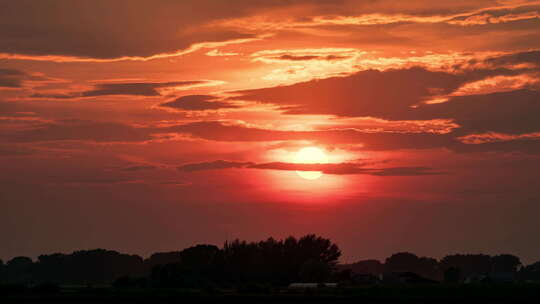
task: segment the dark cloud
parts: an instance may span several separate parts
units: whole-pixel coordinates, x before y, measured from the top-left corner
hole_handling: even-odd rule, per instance
[[[419,133],[407,133],[377,132],[361,131],[353,129],[343,129],[312,131],[289,131],[273,130],[253,128],[237,125],[224,125],[223,123],[210,121],[208,122],[197,122],[188,124],[173,126],[166,129],[170,132],[175,132],[186,133],[196,137],[209,140],[222,141],[254,142],[263,141],[308,140],[324,144],[360,144],[367,150],[415,149],[427,149],[452,146],[459,143],[451,137],[445,134]]]
[[[90,1],[52,0],[35,1],[29,0],[1,1],[0,18],[3,25],[0,29],[0,52],[12,54],[71,56],[86,58],[108,59],[127,57],[150,57],[157,54],[172,53],[189,48],[193,44],[205,42],[223,42],[237,39],[254,37],[250,34],[224,29],[203,27],[208,22],[247,14],[256,4],[249,1],[239,1],[238,5],[231,6],[228,1],[168,1],[124,0],[113,1],[103,0]]]
[[[217,121],[199,122],[163,127],[137,127],[125,124],[109,122],[79,121],[76,120],[37,124],[28,129],[11,131],[7,130],[0,131],[0,139],[6,142],[25,143],[47,141],[82,141],[105,142],[143,142],[158,139],[165,140],[172,134],[185,134],[193,137],[207,140],[229,142],[259,142],[308,140],[318,144],[330,145],[355,145],[365,151],[384,151],[410,149],[412,150],[444,148],[460,152],[491,151],[497,150],[536,153],[537,149],[533,149],[529,147],[537,145],[538,140],[528,139],[513,148],[511,144],[514,140],[506,140],[507,143],[475,144],[463,143],[456,134],[415,133],[393,132],[375,132],[352,129],[336,129],[312,131],[285,131],[254,128],[238,125],[227,125]],[[224,166],[231,165],[226,163],[217,163]]]
[[[43,81],[48,79],[42,76],[37,75],[33,75],[26,72],[14,69],[8,69],[0,68],[0,87],[15,88],[22,88],[24,81]]]
[[[61,94],[47,94],[37,93],[29,96],[35,98],[50,98],[65,99],[83,97],[91,97],[111,95],[124,95],[147,96],[160,96],[158,89],[170,87],[195,85],[205,83],[205,81],[179,81],[177,82],[152,82],[130,83],[105,83],[96,85],[94,89],[86,91]]]
[[[501,141],[492,142],[473,144],[469,144],[457,145],[453,148],[455,152],[465,153],[486,152],[520,152],[533,155],[540,154],[540,139],[513,139],[515,140]]]
[[[82,92],[82,97],[87,97],[109,95],[129,95],[152,96],[158,96],[160,95],[157,89],[161,88],[179,86],[184,86],[205,83],[202,81],[181,81],[179,82],[149,83],[110,83],[100,84],[93,90]]]
[[[81,97],[81,94],[76,93],[70,94],[57,93],[55,94],[39,93],[35,93],[30,95],[31,98],[39,98],[58,99],[70,99],[74,98]]]
[[[508,52],[523,51],[540,48],[540,37],[537,29],[540,25],[540,19],[531,16],[530,18],[505,22],[491,23],[487,18],[479,24],[472,23],[468,25],[447,22],[440,16],[418,20],[410,16],[402,16],[403,12],[399,12],[397,16],[386,16],[382,15],[368,16],[357,24],[320,24],[313,28],[311,37],[304,39],[307,41],[315,38],[324,39],[330,32],[340,37],[339,42],[352,44],[359,49],[378,49],[383,48],[387,51],[402,51],[406,49],[433,51],[443,53],[449,50],[469,52],[501,51]],[[322,32],[326,35],[317,36],[317,31]]]
[[[433,168],[425,167],[399,167],[377,168],[369,168],[363,163],[347,163],[325,164],[302,164],[278,162],[273,162],[271,163],[266,163],[249,165],[244,168],[267,169],[275,170],[298,171],[319,171],[328,174],[344,175],[355,174],[365,174],[381,176],[404,176],[427,175],[433,175],[444,174],[444,172],[435,170]]]
[[[252,32],[213,25],[221,20],[250,16],[259,13],[266,13],[273,8],[280,9],[287,6],[309,4],[315,7],[341,7],[335,5],[345,1],[335,0],[324,3],[314,0],[236,0],[233,5],[227,0],[168,1],[138,0],[121,0],[113,1],[105,0],[83,1],[59,0],[22,0],[18,1],[1,1],[0,18],[2,22],[0,29],[0,53],[15,54],[30,56],[48,55],[100,59],[116,59],[126,57],[149,58],[156,55],[182,52],[199,43],[225,43],[240,39],[256,38]]]
[[[409,176],[430,175],[436,175],[447,174],[446,172],[438,171],[432,168],[426,167],[392,167],[388,168],[383,168],[376,172],[372,173],[372,175],[383,176]]]
[[[28,129],[11,131],[7,130],[0,132],[0,138],[8,142],[29,142],[74,140],[104,142],[141,142],[155,139],[161,134],[177,133],[190,135],[194,137],[208,140],[230,142],[252,142],[302,140],[308,140],[324,144],[355,144],[362,145],[365,150],[418,149],[425,149],[445,147],[460,143],[448,136],[428,133],[379,133],[365,132],[352,129],[312,131],[285,131],[253,128],[237,125],[226,125],[217,121],[199,122],[163,127],[137,127],[125,124],[110,122],[102,122],[73,120],[38,124]]]
[[[200,171],[209,170],[223,169],[236,168],[243,168],[252,164],[253,163],[247,162],[239,162],[223,160],[216,160],[216,161],[196,163],[186,164],[179,167],[178,166],[178,170],[188,172]]]
[[[455,74],[447,72],[431,71],[418,67],[404,69],[393,69],[384,71],[372,70],[362,71],[347,77],[336,77],[305,82],[292,85],[241,91],[237,91],[239,99],[280,105],[287,114],[331,114],[341,116],[369,116],[383,118],[394,118],[409,110],[411,106],[417,105],[435,96],[451,93],[465,83],[496,75],[514,74],[518,72],[503,69],[470,71],[466,73]]]
[[[135,165],[127,167],[126,167],[121,170],[126,171],[139,171],[148,170],[152,170],[157,168],[156,166],[148,165]]]
[[[484,67],[479,69],[463,68],[455,72],[430,71],[419,67],[399,70],[373,71],[362,71],[350,76],[308,81],[292,85],[258,89],[237,92],[239,99],[269,103],[277,105],[287,114],[328,114],[340,116],[375,117],[390,120],[420,120],[449,119],[460,125],[451,136],[461,136],[469,134],[488,132],[497,132],[511,134],[522,134],[540,131],[540,124],[537,118],[540,114],[540,107],[538,102],[540,95],[537,84],[524,84],[524,88],[511,91],[457,96],[451,96],[461,86],[481,80],[486,80],[489,86],[488,78],[498,76],[515,76],[514,80],[537,78],[539,71],[535,68],[526,68],[515,70],[510,70],[503,67],[509,64],[538,63],[540,51],[533,51],[488,58],[482,62],[471,62]],[[404,135],[409,145],[417,145],[430,135]],[[442,103],[428,104],[427,100],[450,94],[447,101]],[[448,147],[448,138],[437,136],[443,141],[429,139],[425,143],[435,143]],[[378,139],[393,137],[392,133],[380,133],[372,136]],[[369,134],[362,134],[362,139],[369,138]],[[492,69],[485,68],[487,63]]]
[[[408,176],[445,174],[444,172],[435,170],[427,167],[400,167],[378,168],[369,168],[363,163],[346,163],[324,164],[312,164],[290,163],[280,162],[262,163],[244,162],[221,160],[216,161],[187,164],[178,167],[178,170],[186,172],[237,168],[252,169],[282,170],[287,171],[318,171],[327,174],[345,175],[354,174],[364,174],[382,176]]]
[[[0,69],[0,87],[18,88],[22,86],[22,82],[24,78],[27,74],[22,72],[22,71],[11,69]]]
[[[373,151],[414,150],[443,148],[458,152],[513,151],[536,154],[540,152],[540,140],[534,139],[523,140],[519,139],[509,139],[499,142],[476,144],[466,144],[459,139],[460,133],[449,133],[445,134],[427,133],[387,132],[374,132],[351,129],[338,129],[311,131],[287,131],[253,128],[237,125],[226,125],[220,122],[208,121],[174,126],[154,131],[155,132],[175,132],[189,134],[193,137],[216,141],[235,142],[254,142],[308,140],[320,144],[330,145],[349,144],[358,145],[362,150]]]
[[[499,17],[505,14],[514,15],[515,11],[508,10],[492,11],[491,7],[498,5],[492,1],[441,1],[436,5],[428,5],[423,1],[409,1],[405,4],[397,4],[391,1],[309,0],[235,0],[233,6],[229,0],[189,0],[183,1],[121,0],[111,1],[105,0],[83,1],[61,0],[20,0],[16,1],[3,1],[0,8],[0,18],[3,22],[0,28],[0,53],[30,56],[48,55],[59,56],[70,56],[106,60],[128,57],[144,59],[161,54],[168,54],[189,51],[194,45],[202,43],[225,43],[240,39],[253,38],[260,34],[268,34],[268,29],[256,31],[248,27],[219,25],[220,21],[260,15],[271,16],[274,23],[283,22],[283,13],[290,7],[297,14],[285,16],[297,21],[317,24],[316,20],[322,16],[334,17],[339,16],[347,17],[374,14],[358,25],[340,28],[353,28],[348,35],[339,35],[341,42],[343,37],[353,40],[359,37],[364,43],[391,44],[398,39],[413,37],[416,46],[430,47],[430,43],[437,43],[440,48],[449,49],[444,40],[451,40],[457,43],[459,39],[479,35],[474,28],[474,34],[469,34],[470,29],[460,25],[445,24],[455,14],[469,14],[455,20],[460,21],[478,10],[485,10],[493,17]],[[392,22],[399,25],[392,30],[379,32],[381,22]],[[425,22],[420,22],[407,16],[429,17]],[[432,29],[435,21],[448,27]],[[522,9],[518,13],[536,11],[532,9]],[[440,39],[433,42],[431,33]],[[396,21],[395,15],[406,17]],[[528,43],[529,49],[534,42],[531,38]],[[374,25],[369,23],[371,19],[377,19]],[[441,34],[450,38],[440,40]],[[442,20],[441,16],[448,16],[448,20]],[[485,33],[487,29],[481,28],[479,32]],[[516,32],[523,38],[523,33]],[[410,26],[423,26],[414,28]]]
[[[159,106],[166,107],[176,109],[192,111],[217,110],[220,109],[226,109],[237,108],[237,106],[229,103],[218,101],[218,97],[209,95],[186,95],[169,102],[163,103]]]
[[[456,136],[468,134],[491,132],[497,132],[511,134],[519,134],[536,132],[540,132],[540,122],[538,118],[540,115],[540,92],[525,89],[507,92],[503,92],[481,95],[458,96],[450,98],[447,102],[435,104],[425,104],[409,111],[400,117],[403,119],[420,119],[451,118],[461,126],[453,132]]]
[[[490,64],[503,66],[510,64],[518,64],[527,63],[534,64],[540,67],[540,51],[535,50],[533,51],[523,52],[508,54],[509,55],[498,56],[486,59],[485,62]]]

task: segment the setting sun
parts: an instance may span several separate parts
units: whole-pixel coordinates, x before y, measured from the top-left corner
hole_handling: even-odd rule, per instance
[[[324,151],[316,147],[306,147],[298,151],[295,158],[295,163],[310,164],[323,164],[328,163],[328,158]],[[296,171],[299,176],[305,179],[312,180],[317,179],[322,176],[323,173],[320,171]]]
[[[322,304],[358,302],[367,297],[376,303],[421,300],[429,303],[471,299],[479,304],[491,301],[504,303],[534,295],[540,298],[540,244],[538,240],[540,205],[540,19],[540,0],[176,0],[0,0],[0,300],[34,302],[119,302],[127,298],[143,303],[159,302],[165,293],[174,301],[195,298],[216,302],[225,296],[247,302],[293,302],[297,297]],[[498,289],[499,280],[511,287]],[[508,299],[496,298],[500,290]]]

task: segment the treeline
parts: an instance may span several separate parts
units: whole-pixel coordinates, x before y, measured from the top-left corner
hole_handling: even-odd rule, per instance
[[[264,241],[256,242],[235,241],[225,243],[222,248],[212,245],[199,245],[175,252],[155,253],[146,260],[136,255],[129,255],[102,249],[78,251],[68,254],[41,255],[35,262],[27,257],[15,257],[5,264],[0,261],[0,282],[9,283],[93,284],[114,283],[119,286],[187,287],[228,286],[256,282],[279,285],[297,281],[326,281],[334,274],[337,261],[341,254],[338,246],[327,239],[313,235],[307,235],[298,239],[291,237],[281,240],[270,238]]]
[[[483,278],[490,278],[512,280],[540,280],[540,261],[525,267],[517,256],[506,254],[491,256],[483,254],[458,254],[448,255],[439,260],[428,257],[420,257],[412,253],[406,252],[401,252],[392,255],[383,262],[376,260],[364,260],[352,264],[340,265],[341,270],[349,271],[356,274],[368,274],[379,277],[389,273],[403,273],[407,272],[417,274],[423,277],[438,281],[455,282],[463,282],[467,280],[479,280]]]
[[[112,284],[117,287],[184,287],[188,288],[221,287],[236,287],[254,283],[258,283],[276,286],[284,286],[293,282],[339,282],[358,283],[358,277],[365,279],[367,275],[377,281],[389,274],[406,273],[418,282],[440,281],[453,282],[463,282],[471,277],[485,275],[509,275],[520,280],[540,280],[540,262],[524,267],[519,258],[508,254],[492,256],[480,254],[461,254],[449,255],[440,260],[427,257],[419,257],[411,253],[403,252],[392,255],[383,262],[375,260],[366,260],[346,265],[337,265],[341,252],[337,245],[327,239],[314,235],[307,235],[298,239],[291,236],[280,241],[272,238],[257,242],[234,241],[225,243],[221,248],[213,245],[199,245],[179,251],[155,253],[146,259],[136,255],[130,255],[102,249],[77,251],[70,254],[60,254],[40,255],[35,262],[27,257],[16,257],[4,264],[0,259],[0,284],[82,284],[86,285],[99,284]]]

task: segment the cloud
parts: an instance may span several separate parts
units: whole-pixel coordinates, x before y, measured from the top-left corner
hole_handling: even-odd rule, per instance
[[[460,142],[445,134],[421,133],[376,133],[351,129],[343,129],[312,131],[287,131],[252,128],[240,125],[227,125],[221,122],[213,121],[196,122],[185,124],[161,127],[139,127],[113,122],[106,122],[71,120],[36,124],[21,130],[2,130],[0,137],[3,141],[25,143],[47,141],[73,141],[110,142],[144,142],[157,139],[164,140],[168,138],[173,134],[183,134],[202,139],[215,141],[232,142],[261,142],[299,140],[307,140],[323,144],[357,144],[368,150],[417,149],[426,149],[451,146]]]
[[[528,136],[507,137],[504,142],[494,142],[479,144],[473,144],[462,140],[460,133],[455,132],[442,134],[417,132],[381,132],[365,131],[353,129],[336,129],[305,131],[287,131],[253,128],[240,125],[229,125],[214,121],[206,121],[173,126],[162,129],[158,132],[175,132],[189,134],[194,137],[213,141],[234,142],[259,142],[282,141],[297,141],[302,140],[325,145],[355,145],[364,151],[385,151],[408,150],[437,149],[442,148],[458,152],[510,151],[516,151],[535,154],[540,153],[540,141],[534,137]],[[525,137],[528,140],[521,140]]]
[[[32,94],[30,97],[35,98],[48,98],[65,99],[83,97],[93,97],[111,95],[123,95],[146,96],[160,96],[161,94],[158,90],[162,88],[187,86],[203,84],[207,82],[203,81],[178,81],[176,82],[151,82],[129,83],[107,83],[97,84],[94,89],[80,92],[47,94],[39,93]]]
[[[236,142],[253,142],[276,141],[299,140],[307,140],[323,144],[333,145],[336,144],[355,144],[360,145],[366,150],[385,150],[408,149],[427,149],[454,146],[453,145],[461,143],[450,136],[446,134],[422,133],[390,132],[380,132],[364,131],[352,129],[337,129],[310,131],[287,131],[253,128],[240,125],[228,125],[215,121],[209,121],[205,122],[197,122],[181,125],[172,126],[167,128],[161,129],[161,132],[176,132],[188,134],[194,137],[215,141]]]
[[[315,144],[330,145],[353,145],[358,149],[366,151],[385,151],[431,149],[443,148],[461,152],[485,150],[493,151],[499,148],[505,151],[512,151],[511,142],[517,142],[524,138],[528,139],[526,143],[516,145],[514,151],[537,153],[535,149],[528,151],[528,147],[536,145],[540,141],[533,137],[520,136],[506,137],[506,143],[490,143],[478,144],[464,141],[462,136],[455,132],[442,134],[434,133],[410,132],[392,132],[350,129],[333,129],[306,131],[276,130],[255,128],[242,125],[233,125],[215,121],[204,121],[170,126],[150,127],[138,127],[120,123],[71,120],[37,124],[28,128],[11,130],[7,129],[0,131],[0,141],[16,143],[25,143],[55,141],[85,141],[101,143],[141,143],[156,140],[174,140],[177,135],[187,135],[200,139],[225,142],[268,142],[291,141],[310,141]],[[226,163],[218,163],[217,165],[227,166],[232,164]]]
[[[470,62],[470,66],[457,66],[455,71],[435,71],[417,67],[404,69],[376,70],[364,70],[349,76],[315,80],[289,85],[240,91],[232,99],[252,101],[276,105],[286,114],[300,115],[305,114],[322,114],[346,117],[369,117],[380,118],[390,121],[430,121],[442,119],[457,124],[451,136],[461,136],[480,133],[493,132],[508,134],[526,134],[540,131],[540,124],[537,118],[540,113],[540,107],[537,101],[540,97],[540,71],[538,67],[530,66],[514,67],[525,64],[536,64],[540,58],[537,51],[513,53]],[[372,135],[378,138],[393,136],[388,133]],[[418,135],[401,135],[405,138],[421,137]],[[367,134],[361,134],[362,139],[371,137]],[[440,140],[428,141],[434,143]],[[514,68],[507,68],[512,64]],[[338,137],[346,133],[342,132]]]
[[[497,142],[501,142],[515,140],[520,139],[518,140],[527,139],[540,139],[540,132],[528,133],[516,135],[492,132],[486,132],[488,133],[474,134],[468,135],[458,138],[462,142],[470,144],[479,144]]]
[[[495,141],[480,143],[475,143],[459,145],[455,146],[453,150],[457,152],[464,153],[489,152],[521,152],[527,154],[537,155],[540,154],[540,139],[528,138],[523,139],[518,137],[518,138],[503,140],[505,141]]]
[[[110,83],[100,84],[93,90],[82,92],[82,97],[88,97],[108,95],[128,95],[151,96],[159,96],[160,94],[157,89],[166,87],[185,86],[198,84],[205,83],[202,81],[181,81],[179,82],[149,83]]]
[[[534,50],[532,51],[513,53],[505,55],[492,57],[485,60],[486,63],[491,64],[498,66],[502,66],[519,64],[528,63],[536,65],[537,67],[540,66],[540,50]]]
[[[40,75],[36,75],[30,74],[26,72],[14,69],[10,69],[0,68],[0,87],[13,88],[19,88],[23,87],[23,83],[26,81],[45,81],[49,79]]]
[[[525,5],[523,6],[493,10],[483,10],[472,14],[457,16],[445,22],[464,26],[494,24],[512,22],[531,19],[535,19],[540,17],[540,7],[537,5]],[[534,3],[538,5],[538,2]]]
[[[405,176],[428,175],[435,175],[444,174],[444,172],[435,170],[428,167],[399,167],[377,168],[368,168],[362,163],[348,163],[326,164],[301,164],[293,163],[273,162],[271,163],[266,163],[249,165],[244,168],[264,169],[294,171],[319,171],[328,174],[342,175],[359,174],[364,174],[382,176]]]
[[[232,6],[229,0],[165,1],[137,0],[97,0],[91,1],[49,0],[36,1],[22,0],[2,3],[0,14],[3,25],[0,29],[0,52],[7,58],[31,59],[59,61],[107,61],[128,59],[143,60],[181,55],[205,47],[214,48],[231,43],[238,43],[257,39],[258,35],[250,31],[216,25],[218,21],[232,19],[267,12],[273,9],[300,4],[318,4],[313,0],[297,0],[284,2],[276,0],[257,1],[249,0],[236,0]]]
[[[192,163],[183,165],[177,168],[178,170],[186,172],[202,171],[209,170],[225,169],[234,168],[243,168],[253,163],[248,162],[240,162],[221,160],[216,160],[216,161],[196,163]]]
[[[424,11],[423,13],[416,12],[406,13],[401,12],[389,13],[383,13],[379,12],[373,13],[361,14],[357,16],[342,16],[316,17],[312,19],[311,25],[325,24],[346,25],[374,25],[400,23],[406,22],[411,23],[446,23],[454,25],[467,26],[494,24],[511,22],[538,18],[540,15],[538,6],[530,5],[525,5],[521,6],[519,2],[514,5],[503,5],[490,7],[486,7],[476,10],[458,12],[449,10],[437,13]],[[305,27],[310,24],[304,24]]]
[[[253,35],[224,29],[205,28],[205,24],[214,20],[246,14],[250,4],[245,1],[237,6],[226,5],[225,1],[167,1],[121,0],[117,1],[99,0],[89,2],[83,1],[57,0],[29,1],[24,0],[2,3],[0,17],[4,25],[0,29],[0,53],[13,54],[20,54],[28,56],[44,56],[51,55],[81,58],[112,59],[131,57],[143,59],[157,55],[180,53],[199,43],[216,42],[225,42],[246,38],[253,38]]]
[[[217,101],[218,97],[209,95],[186,95],[169,102],[163,103],[159,106],[166,107],[176,109],[192,111],[217,110],[220,109],[225,109],[238,108],[234,105],[226,102]]]
[[[11,69],[0,69],[0,87],[17,88],[22,87],[22,81],[27,74],[22,72],[22,71]]]
[[[158,167],[151,165],[134,165],[132,166],[126,167],[121,170],[123,171],[140,171],[156,169]]]
[[[444,172],[435,170],[427,167],[400,167],[378,168],[367,168],[365,163],[345,163],[323,164],[305,164],[278,162],[264,163],[245,162],[221,160],[197,163],[186,164],[179,167],[177,169],[184,172],[230,169],[234,168],[255,169],[295,171],[319,171],[328,174],[342,175],[359,174],[363,174],[381,176],[405,176],[434,175],[445,174]]]
[[[420,0],[412,0],[405,3],[396,3],[390,0],[380,0],[365,2],[361,2],[354,0],[318,2],[318,7],[312,4],[311,9],[296,15],[290,14],[286,16],[266,14],[265,18],[255,16],[239,19],[225,20],[226,24],[231,24],[252,29],[281,29],[304,28],[322,25],[359,25],[363,26],[400,23],[446,23],[464,25],[508,22],[530,18],[534,18],[538,2],[534,1],[499,2],[478,0],[474,1],[439,1],[435,4]],[[477,16],[487,16],[492,18],[479,18]]]
[[[314,48],[312,49],[287,49],[265,50],[256,52],[251,55],[254,61],[258,61],[266,63],[283,63],[299,61],[311,61],[315,60],[322,61],[335,61],[359,58],[361,55],[365,54],[365,52],[352,48]]]
[[[410,30],[410,26],[423,24],[427,27],[440,24],[456,27],[471,24],[483,24],[516,23],[520,21],[535,21],[539,9],[527,3],[495,3],[491,1],[441,1],[437,4],[408,0],[406,4],[397,4],[393,1],[314,0],[235,0],[233,5],[227,0],[193,0],[177,1],[123,0],[110,1],[106,0],[82,1],[60,0],[19,0],[15,1],[4,1],[0,15],[3,25],[0,29],[0,57],[6,58],[61,61],[88,61],[145,60],[181,55],[203,48],[217,48],[228,44],[252,41],[276,32],[297,30],[298,32],[325,27],[339,27],[348,31],[346,27],[367,28],[368,35],[340,35],[339,38],[365,36],[365,42],[384,40],[388,43],[407,36],[414,36],[416,41],[421,30]],[[381,40],[380,25],[395,25],[398,32],[394,34],[390,33]],[[468,27],[457,36],[466,38]]]
[[[31,98],[38,98],[57,99],[69,99],[81,97],[82,95],[78,93],[71,93],[73,94],[65,93],[35,93],[30,95]]]
[[[357,116],[362,117],[394,118],[414,106],[428,100],[434,96],[449,94],[468,82],[499,74],[514,74],[518,72],[507,70],[479,70],[460,74],[438,71],[432,71],[419,67],[404,69],[392,69],[384,71],[372,70],[361,71],[347,77],[335,77],[319,80],[315,80],[291,85],[240,91],[235,92],[239,96],[231,98],[279,105],[286,114],[326,114],[349,117]]]
[[[400,117],[403,119],[420,119],[451,118],[461,127],[454,130],[455,136],[462,136],[468,134],[491,132],[495,132],[511,134],[519,134],[536,132],[540,132],[540,122],[538,118],[540,114],[540,91],[536,91],[524,89],[507,92],[500,92],[489,94],[462,96],[457,96],[450,98],[447,102],[434,104],[428,104],[422,105],[405,113]]]

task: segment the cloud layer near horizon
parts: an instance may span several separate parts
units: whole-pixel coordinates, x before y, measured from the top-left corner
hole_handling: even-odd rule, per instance
[[[291,163],[279,162],[263,163],[241,162],[222,160],[208,162],[185,164],[176,169],[185,172],[190,172],[212,170],[219,170],[237,168],[274,170],[297,171],[312,171],[321,172],[327,174],[345,175],[356,174],[362,174],[380,176],[407,176],[432,175],[445,174],[428,167],[397,167],[375,168],[366,167],[365,163],[343,163],[321,164],[313,164]]]

